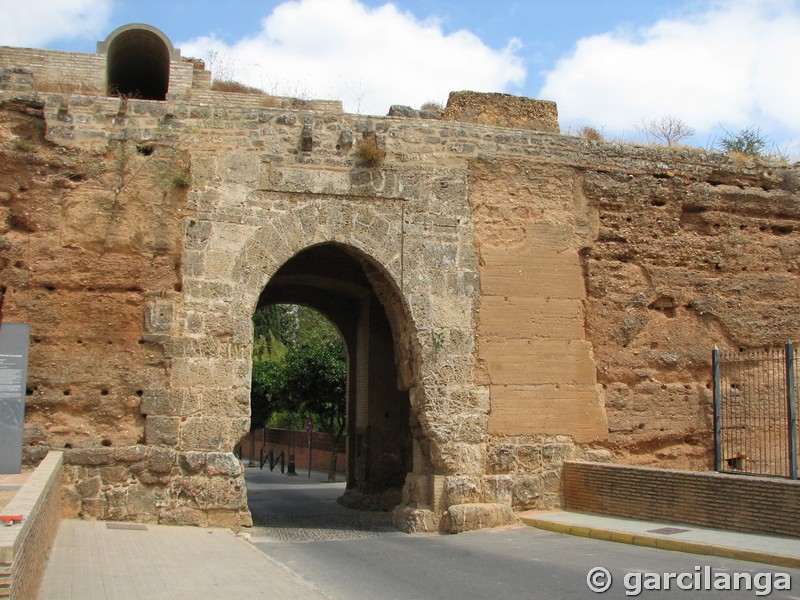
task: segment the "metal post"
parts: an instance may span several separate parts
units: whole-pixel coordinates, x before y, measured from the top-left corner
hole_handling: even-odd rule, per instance
[[[251,445],[248,464],[248,467],[252,467],[256,464],[254,463],[255,449],[255,430],[251,430],[250,441],[251,441]]]
[[[288,454],[289,452],[287,475],[290,476],[296,476],[295,453],[294,449],[293,436],[293,431],[291,428],[289,431],[289,439]]]
[[[712,351],[713,390],[714,416],[714,445],[715,467],[716,472],[722,471],[721,431],[721,387],[720,364],[720,352],[716,344]]]
[[[308,434],[308,478],[310,479],[311,475],[312,465],[312,434],[310,431]]]
[[[796,404],[794,349],[793,342],[790,340],[786,342],[785,351],[786,373],[787,397],[789,425],[789,454],[790,476],[793,479],[798,479],[797,453],[798,452],[797,439]]]

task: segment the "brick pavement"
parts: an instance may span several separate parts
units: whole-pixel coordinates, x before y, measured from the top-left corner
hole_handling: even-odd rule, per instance
[[[71,520],[63,520],[47,565],[38,600],[171,600],[188,599],[197,600],[240,599],[320,600],[328,597],[227,529],[220,529]]]

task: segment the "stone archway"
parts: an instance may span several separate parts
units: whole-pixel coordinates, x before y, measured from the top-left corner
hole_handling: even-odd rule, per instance
[[[163,301],[175,328],[169,392],[174,406],[182,406],[181,416],[170,421],[150,412],[146,423],[148,443],[158,442],[160,422],[178,429],[179,449],[186,452],[230,452],[249,427],[253,316],[264,291],[282,267],[311,247],[335,247],[351,257],[359,267],[387,321],[397,372],[394,387],[408,393],[411,456],[402,458],[407,466],[400,509],[395,510],[395,525],[409,531],[438,530],[449,504],[481,501],[489,405],[488,386],[476,384],[475,329],[478,291],[477,268],[468,213],[458,208],[457,226],[428,224],[426,216],[409,212],[419,210],[412,200],[333,196],[310,197],[254,192],[241,182],[241,171],[226,168],[232,157],[192,157],[197,187],[207,186],[207,210],[184,223],[183,286],[178,305]],[[450,193],[463,173],[433,172],[429,184],[433,194]],[[447,492],[447,481],[463,481],[465,477],[474,492],[469,496]],[[161,301],[153,298],[152,310],[156,312]],[[419,194],[419,184],[405,188]],[[302,279],[303,271],[291,274]]]
[[[165,35],[156,28],[143,24],[130,24],[117,29],[109,35],[105,42],[98,44],[98,53],[106,55],[106,86],[108,95],[138,98],[152,100],[165,100],[169,89],[170,67],[170,60],[179,54]]]
[[[396,352],[409,337],[407,321],[400,300],[383,274],[359,251],[344,245],[327,243],[313,246],[300,252],[284,264],[270,280],[259,299],[259,306],[281,303],[301,304],[319,311],[337,327],[345,342],[350,359],[348,364],[347,439],[348,484],[344,502],[354,507],[390,509],[401,503],[403,486],[408,473],[429,470],[428,465],[413,465],[414,456],[410,420],[409,388],[413,383],[409,352]],[[391,320],[385,308],[386,304],[393,308]],[[417,460],[424,460],[422,453],[417,453]]]

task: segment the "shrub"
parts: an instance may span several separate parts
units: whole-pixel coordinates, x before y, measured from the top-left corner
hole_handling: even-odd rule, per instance
[[[212,82],[211,89],[214,91],[240,93],[256,95],[267,95],[265,91],[253,86],[249,86],[239,82],[231,80],[216,79]]]
[[[188,171],[180,171],[173,176],[172,181],[173,186],[177,188],[186,188],[190,186],[191,182],[191,177]]]
[[[601,132],[596,128],[591,126],[584,126],[579,130],[578,135],[583,138],[592,141],[603,141],[603,136]]]
[[[370,166],[377,166],[383,163],[386,156],[386,151],[380,147],[375,137],[368,137],[360,142],[357,147],[357,153],[362,160]]]
[[[440,102],[434,101],[427,101],[420,106],[420,110],[425,111],[443,111],[443,106]]]
[[[30,152],[34,150],[34,143],[26,139],[20,138],[16,138],[13,142],[13,147],[17,150],[23,152]]]
[[[764,158],[769,160],[787,162],[789,158],[787,153],[776,147],[766,135],[762,134],[760,128],[753,126],[749,126],[734,134],[726,131],[724,138],[716,142],[716,147],[727,154],[736,161],[737,157],[756,158]]]
[[[734,135],[726,131],[725,137],[717,142],[717,146],[728,154],[738,153],[750,156],[761,156],[766,148],[767,140],[758,127],[751,126],[740,130],[740,131]]]

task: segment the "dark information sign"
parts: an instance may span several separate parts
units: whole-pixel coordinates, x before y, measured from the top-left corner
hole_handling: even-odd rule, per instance
[[[0,474],[20,473],[21,466],[24,416],[24,407],[26,391],[29,338],[29,324],[0,323]]]

